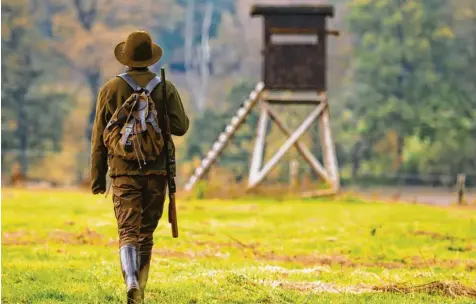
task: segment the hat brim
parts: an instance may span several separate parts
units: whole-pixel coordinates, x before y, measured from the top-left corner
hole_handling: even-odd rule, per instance
[[[159,61],[162,56],[162,49],[159,45],[155,44],[152,44],[152,55],[150,59],[143,61],[136,61],[130,58],[123,52],[123,47],[124,49],[125,42],[120,42],[115,48],[114,53],[117,60],[122,64],[129,67],[147,67],[152,65]]]

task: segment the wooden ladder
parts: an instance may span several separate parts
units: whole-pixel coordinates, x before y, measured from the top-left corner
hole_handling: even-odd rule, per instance
[[[233,135],[241,125],[254,107],[260,99],[260,96],[264,88],[264,82],[259,82],[243,103],[224,130],[219,135],[212,147],[191,176],[185,186],[185,190],[188,191],[192,190],[197,181],[199,181],[210,168],[217,159],[231,139]]]

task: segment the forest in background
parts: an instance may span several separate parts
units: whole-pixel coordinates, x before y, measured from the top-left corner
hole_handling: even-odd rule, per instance
[[[211,0],[144,0],[137,2],[122,0],[2,0],[2,175],[8,176],[17,171],[32,177],[44,179],[61,184],[73,184],[88,179],[89,133],[91,118],[94,114],[95,98],[100,87],[106,80],[121,72],[122,68],[114,59],[113,48],[133,30],[147,29],[164,49],[164,57],[153,70],[165,65],[170,79],[177,84],[193,123],[186,137],[176,138],[181,178],[186,178],[261,76],[262,19],[249,17],[250,6],[255,3],[297,3],[293,1]],[[342,177],[349,179],[366,174],[405,174],[416,177],[415,182],[434,175],[454,176],[461,172],[468,174],[470,181],[476,177],[476,2],[472,0],[436,0],[428,1],[406,0],[331,0],[325,1],[302,1],[298,3],[326,3],[336,5],[336,17],[329,20],[330,28],[341,30],[341,37],[329,39],[329,64],[328,79],[333,132]],[[242,128],[218,163],[234,176],[242,176],[247,171],[256,119],[254,114]],[[277,176],[286,176],[287,165],[277,169]]]

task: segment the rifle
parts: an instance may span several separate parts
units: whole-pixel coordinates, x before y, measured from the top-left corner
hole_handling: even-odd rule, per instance
[[[166,167],[168,186],[169,201],[168,214],[168,220],[171,225],[172,229],[172,236],[177,239],[178,235],[178,229],[176,209],[175,195],[176,191],[176,187],[174,175],[172,174],[171,167],[175,162],[175,158],[174,154],[169,155],[169,146],[172,140],[170,124],[168,113],[167,104],[166,85],[165,76],[165,72],[164,68],[161,68],[161,80],[163,85],[162,88],[164,108],[165,134],[164,135],[166,155]]]

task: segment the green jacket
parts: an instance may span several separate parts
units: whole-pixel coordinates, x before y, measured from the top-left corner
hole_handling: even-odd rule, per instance
[[[91,189],[93,193],[99,193],[106,190],[106,176],[109,166],[109,175],[112,177],[124,175],[133,175],[166,174],[165,165],[165,152],[153,162],[148,162],[140,171],[137,161],[129,161],[113,156],[109,154],[103,142],[103,133],[106,126],[115,111],[133,92],[132,88],[123,80],[119,77],[115,77],[107,82],[101,89],[98,95],[95,118],[92,132],[91,147]],[[189,125],[189,119],[186,114],[179,94],[176,88],[170,81],[166,81],[167,103],[172,135],[182,136],[187,132]],[[132,69],[127,73],[132,76],[138,85],[145,87],[155,74],[147,69]],[[151,96],[158,112],[158,118],[163,117],[163,108],[162,87],[165,83],[160,83],[152,93]],[[174,153],[174,148],[172,144],[172,150],[168,153]]]

